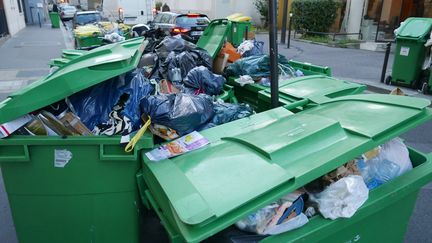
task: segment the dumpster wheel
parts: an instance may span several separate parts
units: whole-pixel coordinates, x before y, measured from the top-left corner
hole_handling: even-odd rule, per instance
[[[390,85],[391,84],[392,76],[387,76],[384,82],[386,85]]]
[[[427,82],[423,82],[421,89],[421,92],[426,95],[428,94],[428,87],[429,89],[428,84]]]

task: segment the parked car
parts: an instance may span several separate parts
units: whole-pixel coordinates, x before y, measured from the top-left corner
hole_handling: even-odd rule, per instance
[[[74,6],[69,6],[69,5],[61,8],[60,13],[60,18],[63,20],[68,20],[72,19],[77,11],[76,7]]]
[[[151,27],[161,29],[167,33],[174,35],[181,34],[187,36],[194,42],[198,41],[198,40],[203,33],[205,29],[208,25],[210,21],[208,17],[203,14],[192,13],[185,14],[181,14],[169,12],[160,12],[155,16],[154,21],[150,22]]]
[[[76,12],[73,18],[73,26],[74,30],[77,26],[81,26],[83,25],[97,23],[101,21],[102,19],[100,12],[96,11],[83,11],[81,12]]]

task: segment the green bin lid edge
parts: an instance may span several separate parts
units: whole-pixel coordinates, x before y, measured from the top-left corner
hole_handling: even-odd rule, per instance
[[[138,64],[145,47],[149,43],[141,38],[136,38],[121,42],[100,47],[88,52],[88,53],[67,62],[54,72],[36,81],[22,89],[12,94],[0,103],[0,124],[8,122],[34,111],[59,101],[73,94],[104,81],[127,72],[135,68]]]
[[[400,28],[397,33],[397,37],[407,37],[420,39],[430,34],[431,29],[432,25],[432,18],[409,18],[404,21],[404,23]]]

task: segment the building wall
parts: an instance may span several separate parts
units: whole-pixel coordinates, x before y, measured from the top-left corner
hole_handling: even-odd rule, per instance
[[[19,12],[19,9],[17,0],[7,0],[3,1],[3,2],[5,9],[5,13],[8,25],[9,33],[12,36],[16,34],[17,32],[25,27],[24,10],[23,6],[21,1],[21,12]]]

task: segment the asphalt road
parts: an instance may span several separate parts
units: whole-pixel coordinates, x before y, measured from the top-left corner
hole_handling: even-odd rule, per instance
[[[332,67],[334,76],[351,80],[355,80],[359,79],[373,81],[378,80],[383,57],[383,53],[378,53],[359,50],[333,48],[313,45],[294,41],[291,49],[286,49],[282,46],[279,47],[280,52],[289,58],[321,65]],[[409,223],[408,231],[406,235],[405,242],[432,242],[432,208],[429,206],[432,201],[432,183],[421,189],[417,199],[416,207]],[[17,242],[10,213],[6,195],[1,177],[0,178],[0,242],[14,243]],[[428,122],[423,125],[418,127],[403,135],[402,136],[409,145],[424,152],[432,152],[432,122]],[[163,242],[167,239],[164,231],[158,220],[154,214],[150,214],[146,219],[144,230],[146,235],[145,242]],[[23,68],[28,68],[31,62],[23,62]],[[10,68],[20,70],[19,66],[16,65]],[[43,45],[39,43],[23,43],[26,44]],[[266,39],[266,36],[258,38]],[[4,92],[3,97],[8,96]],[[6,67],[11,64],[5,63]],[[40,69],[47,70],[41,66]],[[45,63],[53,56],[50,56]],[[392,230],[390,225],[388,230]]]

